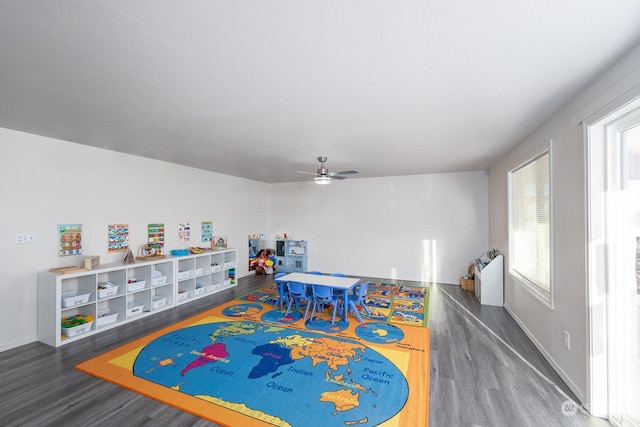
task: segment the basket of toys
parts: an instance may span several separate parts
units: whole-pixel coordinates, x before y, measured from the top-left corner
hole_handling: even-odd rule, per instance
[[[467,270],[467,275],[464,276],[460,278],[460,284],[463,289],[467,291],[474,292],[475,290],[475,282],[474,278],[475,274],[474,273],[475,268],[474,263],[470,264]]]

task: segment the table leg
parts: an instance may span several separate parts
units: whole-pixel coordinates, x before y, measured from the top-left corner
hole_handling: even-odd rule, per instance
[[[348,289],[344,289],[343,292],[343,320],[345,321],[349,321],[347,320],[348,312]]]

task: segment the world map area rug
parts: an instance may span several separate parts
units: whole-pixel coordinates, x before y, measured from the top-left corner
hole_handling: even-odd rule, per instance
[[[219,424],[229,426],[325,426],[341,425],[378,426],[428,426],[429,367],[429,330],[377,321],[349,322],[331,333],[310,329],[308,323],[299,318],[295,320],[276,315],[270,304],[236,301],[229,302],[77,365],[76,369],[127,388]]]

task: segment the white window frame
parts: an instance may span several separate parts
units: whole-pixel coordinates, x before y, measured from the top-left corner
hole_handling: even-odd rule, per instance
[[[550,309],[554,309],[553,250],[553,170],[552,141],[549,141],[549,145],[526,161],[508,171],[509,227],[509,265],[508,272],[515,282]],[[527,166],[540,159],[545,156],[548,156],[549,166],[549,225],[548,229],[549,235],[549,288],[548,290],[537,282],[535,278],[529,277],[518,270],[516,248],[515,224],[514,176],[518,171]]]

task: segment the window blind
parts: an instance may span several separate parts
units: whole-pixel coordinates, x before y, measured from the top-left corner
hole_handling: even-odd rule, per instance
[[[550,258],[550,170],[549,153],[547,152],[512,172],[512,190],[513,212],[512,222],[513,244],[513,269],[521,276],[544,292],[549,294],[551,285]]]

